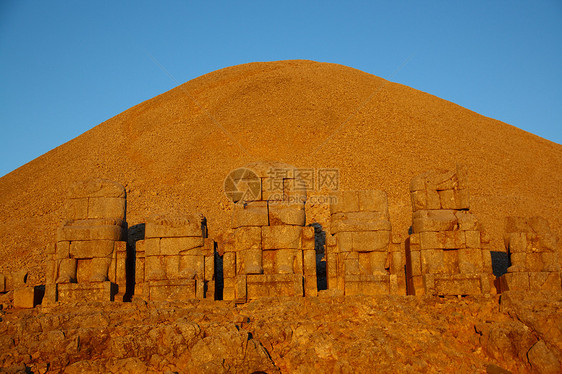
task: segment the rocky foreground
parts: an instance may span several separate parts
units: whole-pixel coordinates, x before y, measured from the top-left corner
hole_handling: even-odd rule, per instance
[[[497,297],[438,298],[406,296],[287,298],[264,299],[242,305],[221,301],[194,301],[190,303],[81,303],[23,310],[11,308],[8,295],[4,295],[0,326],[0,373],[302,373],[443,372],[484,373],[526,372],[557,373],[561,371],[562,351],[562,294],[517,294],[509,292]]]

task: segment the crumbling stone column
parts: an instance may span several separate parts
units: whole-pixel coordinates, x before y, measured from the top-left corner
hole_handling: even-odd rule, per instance
[[[551,232],[548,221],[542,217],[507,217],[504,238],[511,264],[506,273],[500,277],[500,286],[503,291],[519,291],[538,290],[561,291],[561,268],[559,260],[557,240],[555,234]]]
[[[157,215],[149,217],[145,225],[145,240],[136,241],[135,296],[139,296],[147,300],[168,300],[172,301],[193,299],[214,298],[215,288],[214,265],[214,242],[207,239],[207,231],[206,220],[202,214],[193,214],[186,216],[175,216]]]
[[[304,206],[307,192],[297,187],[295,179],[268,174],[268,165],[263,164],[252,169],[257,178],[247,182],[257,186],[257,193],[245,197],[236,203],[233,210],[232,229],[225,234],[223,244],[223,274],[224,278],[223,299],[242,303],[256,298],[282,296],[316,296],[317,292],[315,239],[314,227],[305,227],[305,213]]]
[[[410,294],[453,295],[463,295],[489,293],[493,290],[493,282],[490,251],[486,248],[489,241],[484,234],[476,218],[469,211],[469,194],[466,169],[458,167],[456,171],[433,170],[413,178],[410,185],[413,213],[412,233],[406,243],[407,269],[407,280]]]
[[[92,179],[76,183],[69,189],[65,206],[65,220],[58,229],[56,244],[47,248],[48,258],[45,302],[84,300],[98,300],[102,301],[117,300],[122,301],[126,290],[127,226],[125,218],[126,206],[126,195],[124,187],[118,183],[102,179]]]
[[[400,272],[400,266],[394,266],[403,263],[399,244],[393,246],[389,217],[387,197],[385,191],[367,190],[365,191],[342,191],[334,195],[334,204],[330,205],[331,216],[330,235],[327,240],[327,265],[328,289],[337,290],[346,295],[358,295],[399,294],[398,279]],[[391,247],[394,251],[391,256]]]

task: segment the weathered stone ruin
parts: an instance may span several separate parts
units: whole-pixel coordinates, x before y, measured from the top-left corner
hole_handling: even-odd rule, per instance
[[[315,238],[314,227],[306,227],[305,208],[306,192],[297,179],[282,173],[287,167],[282,164],[254,164],[255,175],[245,183],[256,187],[257,193],[241,198],[234,206],[232,221],[232,229],[226,235],[222,264],[223,276],[223,299],[239,302],[270,296],[315,296],[317,292]],[[281,170],[277,175],[270,170]]]
[[[122,301],[126,290],[127,229],[126,216],[126,193],[124,187],[118,183],[102,179],[92,179],[75,183],[68,192],[65,208],[66,219],[58,229],[56,243],[48,248],[47,280],[45,297],[47,301],[97,300],[101,301],[118,300]]]
[[[427,172],[412,179],[410,186],[413,214],[412,232],[406,244],[408,289],[410,294],[451,295],[469,295],[491,292],[491,284],[493,283],[490,251],[486,247],[487,241],[476,218],[469,211],[469,195],[466,171],[460,167],[455,171],[444,171],[436,170]]]
[[[168,301],[198,299],[224,299],[241,303],[265,297],[290,296],[316,296],[318,292],[317,256],[326,253],[327,295],[376,295],[380,294],[411,295],[467,295],[495,293],[488,239],[477,219],[469,210],[469,196],[466,171],[462,168],[452,171],[433,170],[413,178],[410,185],[413,219],[410,236],[404,241],[393,235],[386,192],[373,190],[339,191],[331,196],[329,230],[323,250],[318,251],[314,225],[306,226],[305,208],[307,193],[298,179],[285,173],[286,164],[260,163],[234,171],[224,184],[233,202],[232,225],[218,241],[208,238],[206,218],[201,214],[181,216],[153,215],[131,232],[135,239],[127,246],[126,201],[125,190],[119,183],[98,179],[77,183],[71,187],[65,206],[66,218],[58,230],[56,243],[49,247],[45,302],[84,300],[125,300]],[[546,220],[538,217],[530,218],[510,217],[507,221],[505,242],[512,264],[498,284],[501,290],[561,290],[561,278],[556,239]],[[25,286],[13,287],[13,279],[0,276],[0,293],[17,288],[19,304],[31,307],[38,302],[37,290]]]
[[[166,216],[152,216],[146,221],[144,240],[136,241],[135,295],[147,300],[178,300],[214,298],[215,289],[214,284],[214,244],[207,239],[206,219],[200,214],[194,214],[189,216],[178,217]]]
[[[27,284],[28,272],[25,270],[19,270],[17,271],[4,273],[0,273],[0,295],[12,292],[13,294],[13,299],[14,307],[19,308],[32,308],[41,302],[42,294],[42,290],[38,287],[30,286]]]
[[[524,217],[508,217],[506,221],[506,231],[504,236],[505,244],[510,260],[511,266],[507,268],[507,273],[500,277],[500,284],[502,291],[553,290],[561,290],[561,271],[557,248],[556,236],[551,231],[548,221],[541,217],[532,217],[528,219]]]
[[[334,202],[330,207],[331,218],[330,235],[327,240],[327,266],[328,288],[347,295],[405,294],[404,281],[399,289],[398,277],[403,278],[403,257],[400,251],[400,245],[391,245],[391,224],[389,218],[388,205],[386,192],[370,190],[368,191],[344,191],[334,195]]]

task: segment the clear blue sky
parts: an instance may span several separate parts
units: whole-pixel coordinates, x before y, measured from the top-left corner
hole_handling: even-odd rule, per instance
[[[435,95],[485,115],[508,123],[558,143],[562,143],[562,1],[281,1],[271,2],[223,1],[20,1],[0,0],[0,177],[132,106],[173,88],[178,85],[154,63],[151,54],[181,83],[217,69],[248,62],[293,59],[306,59],[343,64]]]

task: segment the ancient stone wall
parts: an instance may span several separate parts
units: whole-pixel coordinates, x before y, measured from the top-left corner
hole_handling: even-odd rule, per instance
[[[506,221],[505,236],[505,245],[509,255],[511,266],[507,269],[507,273],[500,277],[500,283],[502,291],[549,290],[561,290],[561,270],[557,248],[557,239],[550,229],[548,221],[542,217],[508,217]]]
[[[403,269],[404,260],[399,243],[392,243],[391,226],[389,218],[388,205],[386,193],[382,191],[369,190],[367,191],[342,191],[334,195],[334,203],[330,205],[331,217],[330,234],[327,239],[327,267],[328,289],[336,290],[346,295],[355,295],[396,294],[405,293],[405,286]]]
[[[226,234],[223,243],[223,299],[240,302],[270,296],[313,296],[317,294],[315,235],[314,227],[305,227],[305,209],[306,192],[295,178],[288,178],[270,173],[275,165],[263,164],[253,168],[256,174],[251,182],[256,184],[258,193],[240,199],[234,206],[232,221],[232,229]]]
[[[65,220],[57,231],[57,239],[55,244],[47,248],[48,262],[46,275],[47,281],[45,298],[47,302],[81,300],[123,300],[126,289],[127,227],[126,220],[126,190],[118,183],[102,179],[91,179],[75,183],[69,190],[65,206]]]
[[[467,174],[463,167],[454,171],[432,170],[412,179],[410,186],[413,214],[412,233],[406,243],[408,290],[410,294],[453,295],[462,295],[488,293],[492,291],[491,283],[493,283],[490,252],[487,246],[488,241],[476,218],[469,210],[469,196]]]
[[[214,243],[207,239],[206,219],[200,214],[194,214],[189,216],[168,216],[162,215],[152,216],[146,221],[144,240],[136,241],[135,288],[134,295],[148,300],[180,300],[209,298],[214,299],[215,294]]]

